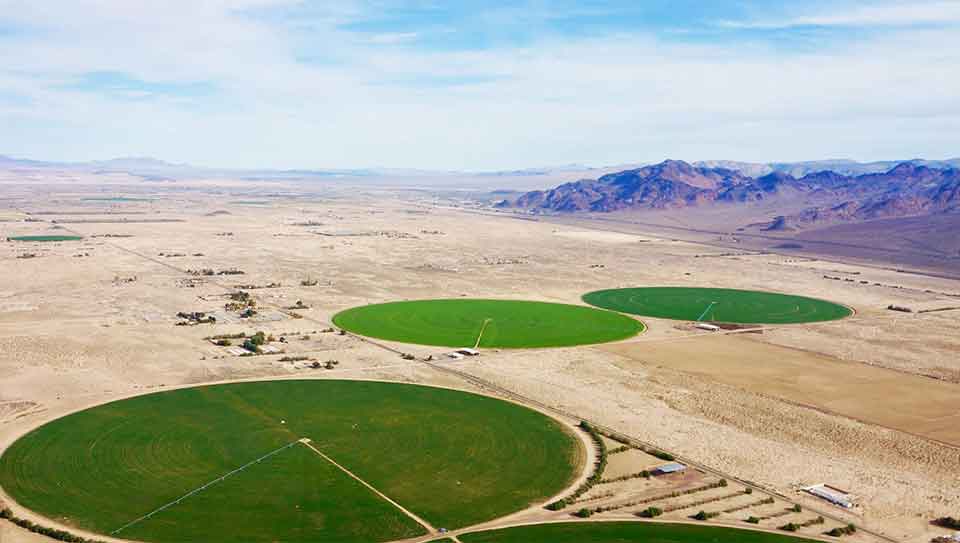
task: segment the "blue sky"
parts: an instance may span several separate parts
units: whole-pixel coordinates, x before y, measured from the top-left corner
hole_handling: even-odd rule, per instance
[[[862,159],[957,156],[960,109],[960,0],[793,1],[745,0],[458,2],[425,1],[171,0],[163,3],[134,0],[0,0],[0,145],[0,154],[62,161],[149,155],[173,161],[217,166],[306,168],[379,166],[477,170],[575,163],[598,165],[641,162],[666,158],[774,161],[848,157]]]

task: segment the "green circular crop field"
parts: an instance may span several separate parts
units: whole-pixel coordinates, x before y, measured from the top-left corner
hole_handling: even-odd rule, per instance
[[[849,308],[832,302],[806,297],[768,292],[732,289],[673,287],[646,287],[603,290],[588,293],[582,297],[585,302],[594,306],[626,313],[658,318],[695,321],[748,324],[790,324],[828,321],[848,317],[854,312]]]
[[[50,422],[19,439],[0,458],[0,485],[21,505],[63,523],[104,534],[150,542],[387,541],[426,534],[420,519],[436,528],[459,528],[496,518],[553,496],[571,484],[585,456],[578,439],[549,417],[520,405],[470,393],[423,386],[360,381],[288,380],[207,386],[150,394],[99,406]]]
[[[583,306],[529,301],[472,299],[436,299],[385,303],[358,307],[346,310],[334,316],[333,321],[338,327],[365,336],[407,343],[455,347],[474,347],[479,341],[479,347],[524,348],[568,346],[608,342],[631,337],[644,330],[643,324],[636,320],[617,313]]]
[[[26,235],[24,236],[19,236],[7,237],[8,241],[38,242],[76,241],[83,239],[81,236],[69,235]]]
[[[539,524],[471,533],[458,537],[464,543],[623,543],[632,542],[663,543],[813,543],[813,540],[763,532],[722,527],[664,523],[634,522],[609,522]]]

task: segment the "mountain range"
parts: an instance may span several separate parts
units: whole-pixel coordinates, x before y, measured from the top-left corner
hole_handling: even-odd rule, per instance
[[[884,171],[852,175],[828,169],[804,173],[797,177],[788,172],[805,172],[810,165],[784,165],[780,168],[768,165],[769,173],[757,176],[747,175],[752,169],[730,163],[692,164],[675,159],[660,163],[563,184],[553,189],[528,192],[512,200],[499,202],[498,207],[524,209],[536,213],[616,212],[621,211],[670,210],[689,208],[748,207],[763,203],[765,208],[797,210],[793,213],[774,216],[768,222],[750,225],[766,230],[793,230],[829,224],[960,211],[960,170],[950,161],[910,161],[896,164]]]

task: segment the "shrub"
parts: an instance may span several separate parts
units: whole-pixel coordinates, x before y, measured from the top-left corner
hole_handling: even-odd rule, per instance
[[[674,455],[663,451],[657,450],[653,450],[648,453],[656,457],[666,461],[671,461],[675,460]]]
[[[699,512],[692,516],[693,519],[701,521],[705,521],[718,515],[715,513],[709,513],[703,510],[699,511]]]
[[[791,532],[795,532],[799,530],[800,528],[799,524],[793,523],[792,522],[785,525],[779,527],[780,530]]]
[[[593,515],[593,511],[587,508],[582,508],[577,511],[574,515],[580,518],[588,518]]]
[[[799,504],[795,504],[790,510],[795,513],[797,513],[802,512],[802,508]]]
[[[662,509],[655,507],[648,507],[648,508],[639,512],[638,516],[646,518],[655,518],[663,514]]]
[[[937,519],[933,521],[933,524],[945,528],[955,530],[960,530],[960,518],[955,518],[950,516],[946,516]]]
[[[759,524],[760,520],[761,519],[755,516],[749,516],[745,521],[745,522],[753,524]]]
[[[840,537],[846,535],[851,535],[855,533],[857,529],[855,525],[851,523],[846,526],[833,528],[825,534],[835,537]]]

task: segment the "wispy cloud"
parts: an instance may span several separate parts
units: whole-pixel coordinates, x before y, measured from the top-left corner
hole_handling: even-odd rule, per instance
[[[396,32],[394,33],[383,33],[370,36],[368,40],[370,43],[382,45],[392,45],[404,43],[416,40],[419,35],[417,32]]]
[[[778,29],[809,26],[836,27],[846,26],[881,27],[899,26],[903,27],[923,25],[955,25],[960,23],[960,1],[950,0],[927,2],[920,0],[902,2],[846,6],[838,10],[788,15],[773,18],[750,20],[729,20],[721,21],[720,25],[731,28]]]

